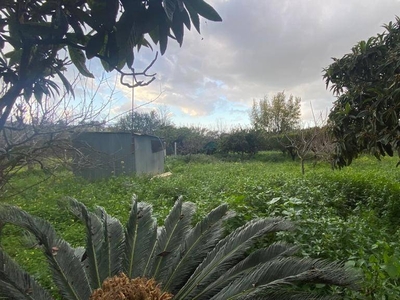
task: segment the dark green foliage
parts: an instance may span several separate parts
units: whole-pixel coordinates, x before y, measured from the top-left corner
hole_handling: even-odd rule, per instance
[[[172,38],[182,45],[185,27],[190,30],[191,20],[196,29],[200,32],[199,15],[211,21],[221,21],[220,16],[212,7],[202,0],[173,0],[133,1],[103,0],[99,1],[89,0],[63,0],[59,1],[45,0],[32,1],[24,0],[0,1],[0,48],[10,52],[0,55],[0,77],[6,86],[6,91],[0,100],[0,130],[2,129],[17,98],[22,94],[28,102],[33,94],[40,104],[43,96],[52,96],[60,90],[59,86],[51,79],[55,76],[59,76],[67,92],[73,93],[72,87],[63,73],[70,60],[83,76],[94,77],[86,67],[86,59],[98,57],[106,71],[116,70],[122,74],[121,83],[126,84],[122,77],[136,75],[133,70],[134,52],[142,47],[152,48],[145,36],[149,35],[155,44],[159,44],[161,55],[166,52],[168,39]],[[63,49],[68,50],[69,59],[60,59],[58,53]],[[144,82],[136,79],[135,85],[147,85],[155,79]],[[123,67],[130,69],[130,73],[122,72]]]
[[[118,119],[117,123],[112,128],[113,131],[132,132],[144,134],[154,135],[162,126],[162,121],[158,113],[154,110],[149,113],[144,113],[134,112],[126,115]]]
[[[260,240],[256,245],[269,245],[271,241],[282,241],[300,246],[300,254],[308,256],[341,260],[363,272],[360,292],[350,291],[338,299],[396,299],[400,293],[400,254],[398,244],[400,237],[398,226],[400,183],[400,176],[395,166],[396,159],[386,157],[380,161],[368,156],[363,156],[354,161],[352,165],[339,171],[332,171],[329,165],[322,162],[315,165],[307,163],[305,176],[300,175],[297,163],[277,152],[260,152],[251,159],[231,154],[219,161],[218,156],[197,155],[169,157],[166,162],[167,170],[172,172],[171,176],[164,178],[134,177],[122,177],[90,183],[72,177],[69,173],[61,172],[49,180],[11,197],[14,193],[35,181],[41,172],[21,172],[12,182],[11,188],[2,195],[3,201],[19,206],[32,214],[49,220],[60,235],[75,247],[85,244],[84,229],[77,220],[58,208],[56,200],[66,195],[85,200],[85,206],[92,208],[100,204],[126,224],[131,206],[130,196],[135,191],[141,199],[150,199],[154,214],[160,226],[179,195],[196,203],[198,208],[193,220],[198,221],[211,210],[222,203],[227,203],[237,214],[228,220],[226,229],[230,232],[256,217],[283,217],[295,221],[299,226],[294,232],[277,234]],[[46,262],[38,249],[26,248],[25,236],[12,227],[4,226],[2,241],[4,249],[47,288],[51,288],[51,276],[43,266]],[[326,291],[325,285],[318,285],[316,289]]]
[[[400,134],[400,100],[399,64],[400,53],[399,49],[400,41],[400,19],[396,18],[396,22],[391,22],[384,26],[385,32],[369,39],[358,43],[353,47],[352,52],[334,61],[325,71],[324,77],[327,87],[331,85],[332,92],[338,96],[329,117],[331,127],[336,140],[336,163],[339,167],[348,165],[361,153],[366,150],[379,158],[386,155],[392,156],[395,152],[400,150],[399,138]]]
[[[243,129],[235,129],[228,134],[222,135],[222,136],[218,145],[218,151],[222,153],[237,153],[243,156],[244,154],[255,155],[259,151],[260,143],[260,136],[261,138],[260,132],[255,130]]]
[[[359,278],[341,263],[307,258],[302,259],[292,256],[296,248],[285,244],[273,244],[255,252],[250,256],[246,254],[260,237],[270,234],[291,230],[295,227],[291,222],[282,218],[254,219],[223,238],[223,221],[231,216],[226,205],[219,206],[205,217],[193,228],[190,222],[194,212],[194,204],[178,199],[165,220],[164,225],[156,230],[156,220],[151,217],[151,209],[149,205],[133,200],[129,220],[124,230],[118,220],[112,217],[99,207],[92,213],[81,203],[71,198],[66,200],[69,208],[86,226],[86,247],[74,249],[64,240],[58,237],[49,223],[31,216],[21,209],[12,206],[4,205],[0,208],[0,220],[2,224],[12,224],[24,228],[37,238],[48,261],[54,282],[63,299],[87,300],[92,291],[100,287],[104,279],[123,273],[132,275],[133,269],[137,276],[156,279],[163,290],[174,293],[174,299],[253,299],[262,295],[262,299],[275,299],[274,294],[279,293],[283,298],[300,292],[305,298],[320,299],[321,294],[304,289],[304,285],[312,287],[318,283],[353,289]],[[36,284],[33,278],[12,262],[4,252],[0,251],[0,295],[12,299],[51,299],[42,287]],[[287,288],[291,284],[303,286],[299,289]]]

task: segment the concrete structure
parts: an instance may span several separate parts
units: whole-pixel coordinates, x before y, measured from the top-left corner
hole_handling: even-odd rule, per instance
[[[87,179],[91,180],[109,177],[113,175],[130,174],[159,174],[164,172],[164,144],[157,136],[135,134],[123,132],[82,132],[74,136],[73,141],[73,145],[76,150],[77,154],[74,159],[74,174],[79,175]]]

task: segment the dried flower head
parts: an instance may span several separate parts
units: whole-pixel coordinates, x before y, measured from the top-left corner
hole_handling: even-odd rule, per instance
[[[124,273],[120,273],[122,274],[106,279],[103,283],[101,288],[95,290],[92,294],[89,300],[169,300],[174,296],[166,292],[162,292],[159,286],[154,279],[148,279],[140,277],[133,279],[128,278]]]

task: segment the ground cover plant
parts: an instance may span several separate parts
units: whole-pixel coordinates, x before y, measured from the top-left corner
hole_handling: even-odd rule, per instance
[[[41,176],[39,172],[28,174],[23,172],[12,183],[15,189],[6,191],[3,196],[3,201],[18,206],[32,214],[47,219],[63,237],[75,247],[84,244],[83,227],[78,220],[59,210],[57,203],[66,195],[79,199],[90,208],[100,205],[125,224],[130,207],[130,198],[133,193],[137,193],[139,199],[150,201],[154,208],[154,213],[160,225],[180,195],[186,200],[196,203],[197,209],[194,219],[198,221],[212,209],[225,202],[238,214],[226,224],[229,231],[257,217],[282,217],[296,222],[299,226],[295,232],[278,234],[277,239],[300,246],[302,254],[314,257],[345,260],[347,264],[361,270],[364,277],[360,291],[351,291],[342,297],[349,299],[394,299],[400,295],[399,281],[400,275],[400,254],[397,246],[399,238],[398,221],[398,196],[400,192],[400,173],[396,166],[396,159],[386,159],[380,162],[370,157],[358,158],[351,166],[342,170],[331,171],[329,166],[319,162],[315,167],[308,165],[305,176],[300,175],[297,161],[283,160],[280,153],[262,153],[250,160],[237,159],[233,157],[223,160],[210,156],[192,156],[167,160],[167,169],[174,174],[166,178],[134,177],[122,177],[90,183],[75,178],[67,171],[59,173],[55,178],[34,187],[28,191],[12,196],[15,190],[24,185],[33,176]],[[46,287],[53,288],[49,274],[42,268],[43,258],[35,245],[29,245],[30,238],[18,233],[17,229],[7,226],[3,230],[2,244],[5,250],[20,263]],[[322,290],[324,285],[318,285]]]
[[[182,201],[181,197],[175,202],[162,227],[157,227],[157,222],[152,216],[152,205],[137,201],[134,196],[126,226],[98,206],[93,212],[88,210],[85,205],[72,198],[65,199],[66,206],[86,227],[86,247],[73,248],[64,240],[59,238],[51,225],[42,219],[37,218],[14,206],[4,205],[0,208],[0,218],[3,224],[13,224],[26,230],[36,238],[42,249],[61,299],[98,300],[146,299],[150,300],[189,299],[212,299],[216,300],[237,299],[338,299],[312,287],[319,283],[337,287],[356,288],[358,277],[351,269],[340,262],[294,256],[299,247],[283,243],[274,243],[250,252],[251,247],[262,237],[293,229],[295,224],[283,218],[256,218],[224,236],[224,222],[233,215],[226,204],[220,205],[209,213],[193,227],[191,220],[195,210],[194,203]],[[54,299],[47,291],[37,284],[33,277],[21,269],[4,251],[0,249],[0,294],[10,299]]]

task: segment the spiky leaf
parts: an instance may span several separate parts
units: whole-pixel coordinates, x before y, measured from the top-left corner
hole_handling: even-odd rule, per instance
[[[214,247],[221,238],[223,231],[223,222],[235,214],[228,211],[228,205],[221,205],[212,211],[190,231],[181,244],[178,253],[179,255],[175,256],[175,260],[172,264],[172,272],[163,280],[163,289],[171,291],[174,295],[179,288],[183,286],[193,272],[197,267]]]
[[[156,260],[151,274],[157,281],[163,282],[163,278],[171,272],[172,268],[171,264],[174,260],[175,257],[179,255],[179,246],[184,239],[191,228],[191,219],[195,209],[194,203],[187,202],[183,203],[182,198],[179,198],[167,217],[164,223],[164,227],[159,230],[157,237],[158,241],[156,253]]]
[[[17,264],[4,252],[0,249],[0,299],[2,295],[10,299],[36,299],[51,300],[52,298],[42,287],[38,285],[36,281]]]
[[[43,247],[44,253],[48,261],[53,278],[61,293],[65,299],[78,300],[87,300],[91,293],[89,282],[79,260],[74,254],[74,249],[66,242],[57,236],[52,226],[46,221],[33,217],[24,211],[16,207],[5,205],[0,208],[0,219],[2,223],[10,223],[21,227],[31,232],[38,240]]]
[[[152,216],[152,210],[151,206],[145,203],[138,203],[134,197],[130,214],[125,233],[125,252],[124,269],[126,273],[132,278],[143,276],[152,268],[153,260],[153,253],[155,253],[157,237],[157,226],[156,221]]]
[[[176,296],[175,294],[176,299],[184,299],[186,298],[193,299],[196,294],[217,279],[228,270],[244,258],[244,254],[254,243],[257,238],[267,233],[291,229],[294,225],[289,222],[281,219],[263,219],[259,220],[254,220],[236,230],[219,242],[214,249],[210,252],[206,258],[199,266],[188,281],[182,288]]]

